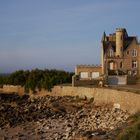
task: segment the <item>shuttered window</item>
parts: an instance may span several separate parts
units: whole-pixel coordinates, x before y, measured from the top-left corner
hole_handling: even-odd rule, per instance
[[[99,77],[99,72],[92,72],[92,78],[96,78]]]
[[[80,74],[80,78],[88,78],[88,72],[81,72]]]

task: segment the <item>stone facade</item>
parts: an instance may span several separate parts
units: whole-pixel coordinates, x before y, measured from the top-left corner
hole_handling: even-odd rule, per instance
[[[72,86],[80,86],[87,85],[91,85],[99,83],[100,80],[102,80],[102,67],[99,65],[77,65],[75,68],[75,74],[72,78]]]
[[[77,65],[75,69],[75,74],[78,75],[83,76],[81,74],[85,72],[87,72],[87,78],[86,75],[84,79],[93,79],[94,77],[98,78],[97,77],[101,75],[102,74],[102,70],[100,65]],[[96,77],[96,76],[98,73],[98,76]],[[81,76],[80,78],[82,78]]]
[[[115,32],[116,33],[111,34],[110,33],[108,37],[104,32],[101,42],[102,52],[101,59],[103,60],[101,61],[102,65],[102,73],[106,75],[127,75],[139,77],[140,75],[140,44],[139,44],[136,36],[128,36],[126,29],[122,28],[117,28]]]
[[[126,79],[128,79],[127,77],[134,79],[134,76],[136,80],[136,78],[140,77],[140,42],[139,44],[136,36],[128,36],[128,34],[125,28],[116,28],[116,30],[114,33],[110,34],[109,33],[108,37],[104,31],[101,41],[101,64],[100,66],[86,65],[77,65],[75,69],[75,75],[73,78],[73,83],[78,82],[78,80],[95,80],[101,77],[106,79],[104,81],[108,81],[107,79],[110,79],[109,76],[116,76],[115,78],[117,82],[115,83],[118,84],[127,84]],[[119,82],[120,77],[121,76],[122,76],[121,79],[125,79],[120,81]],[[90,83],[92,82],[87,82]]]

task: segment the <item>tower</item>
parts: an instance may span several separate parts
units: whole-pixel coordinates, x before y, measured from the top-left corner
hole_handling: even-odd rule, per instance
[[[105,41],[107,41],[106,37],[106,33],[104,31],[101,41],[101,60],[102,70],[102,74],[104,74],[104,45]]]
[[[124,29],[125,28],[117,28],[116,31],[116,56],[122,57],[123,45]]]

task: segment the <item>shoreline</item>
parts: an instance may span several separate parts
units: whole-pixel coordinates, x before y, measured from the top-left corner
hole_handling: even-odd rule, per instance
[[[7,123],[0,129],[0,134],[1,138],[18,139],[18,138],[23,139],[35,138],[42,139],[52,139],[56,138],[61,139],[70,139],[78,137],[76,136],[87,137],[85,138],[91,137],[95,138],[96,137],[102,138],[105,140],[109,137],[114,137],[118,133],[117,129],[121,128],[126,123],[129,116],[127,112],[122,111],[121,109],[116,109],[112,107],[114,106],[108,105],[96,106],[93,100],[81,99],[77,97],[66,96],[60,97],[54,96],[50,96],[38,97],[32,100],[28,97],[20,96],[13,94],[13,99],[11,93],[9,96],[4,93],[3,97],[1,95],[1,104],[0,108],[1,114]],[[8,112],[5,111],[8,109]],[[4,96],[6,95],[6,99]]]

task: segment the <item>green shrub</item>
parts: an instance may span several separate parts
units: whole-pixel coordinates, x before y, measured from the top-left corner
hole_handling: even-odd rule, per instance
[[[22,85],[20,86],[25,87],[25,91],[28,92],[30,91],[28,90],[32,90],[33,92],[37,89],[41,90],[43,88],[49,90],[47,91],[51,91],[51,90],[55,84],[56,85],[66,83],[71,83],[73,73],[68,72],[61,70],[49,70],[47,69],[43,70],[35,69],[30,71],[26,70],[27,71],[21,70],[17,70],[19,71],[14,72],[9,75],[0,76],[0,85],[8,84],[13,85]]]

